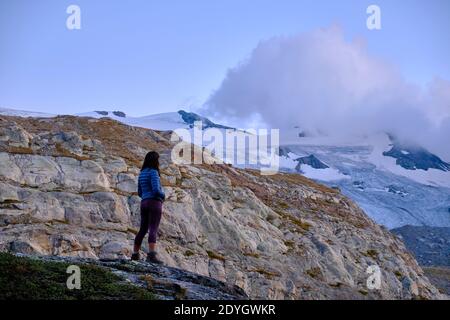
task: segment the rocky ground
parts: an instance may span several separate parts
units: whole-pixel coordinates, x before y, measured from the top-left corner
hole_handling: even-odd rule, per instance
[[[64,116],[49,119],[9,117],[1,116],[0,121],[0,250],[27,254],[96,259],[125,259],[129,256],[135,234],[139,225],[139,199],[136,193],[136,181],[141,161],[148,150],[156,150],[162,154],[162,179],[167,194],[160,234],[160,256],[166,265],[215,279],[231,286],[238,286],[251,298],[276,299],[434,299],[445,298],[431,283],[400,240],[368,218],[362,210],[336,190],[315,183],[297,174],[280,174],[262,177],[258,171],[242,170],[225,165],[200,165],[178,166],[171,163],[169,155],[171,150],[170,133],[127,126],[111,120]],[[381,270],[381,288],[373,291],[367,288],[367,267],[376,264]]]
[[[46,256],[31,256],[20,254],[16,256],[5,253],[0,253],[0,282],[2,289],[0,299],[106,299],[185,300],[222,300],[249,299],[241,288],[223,283],[215,279],[188,272],[184,270],[141,262],[133,262],[128,259],[118,260],[97,260],[68,257]],[[80,282],[81,288],[69,290],[66,283],[69,276],[67,268],[74,265],[80,266]]]

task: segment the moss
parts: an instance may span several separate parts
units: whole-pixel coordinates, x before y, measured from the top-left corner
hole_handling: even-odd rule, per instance
[[[156,298],[151,291],[133,285],[125,282],[118,276],[104,268],[88,265],[80,264],[81,276],[81,290],[69,290],[66,285],[66,281],[69,276],[66,272],[67,268],[70,264],[63,262],[49,262],[16,256],[6,253],[0,253],[0,296],[0,300],[84,300],[108,300],[112,299],[129,300],[127,299],[151,300]]]
[[[4,201],[0,202],[0,203],[5,204],[15,204],[22,203],[21,201],[13,199],[5,199]]]
[[[207,253],[210,259],[214,259],[222,261],[225,261],[225,258],[221,255],[212,251],[208,250],[207,249]]]
[[[47,221],[46,223],[48,223],[50,225],[59,225],[57,224],[69,225],[70,223],[70,221],[66,219],[61,219],[63,220],[58,219],[54,219],[54,220]]]
[[[95,148],[89,146],[83,145],[83,151],[87,152],[91,152],[95,151]],[[86,140],[86,139],[87,138],[83,139]]]
[[[357,291],[359,292],[359,293],[365,296],[369,295],[368,294],[368,291],[361,289]]]
[[[278,205],[281,209],[285,210],[289,208],[289,205],[285,202],[282,201],[278,203]]]
[[[275,211],[281,216],[286,219],[291,223],[297,227],[301,230],[306,232],[310,230],[311,226],[312,225],[308,223],[285,212],[281,211]]]
[[[187,258],[188,257],[195,255],[196,254],[192,251],[188,249],[188,250],[185,251],[184,254]]]
[[[377,259],[378,257],[378,253],[377,251],[373,249],[371,249],[367,250],[364,254],[365,256],[370,257],[373,259]]]
[[[306,274],[315,279],[320,277],[322,276],[322,272],[320,268],[318,267],[314,267],[305,271]]]
[[[174,295],[175,300],[182,300],[186,299],[187,293],[188,293],[188,289],[184,287],[177,285],[176,284],[175,291],[175,297]]]
[[[284,244],[290,249],[294,249],[295,247],[295,242],[291,240],[288,240],[284,241]]]
[[[330,283],[329,286],[335,288],[340,288],[343,284],[341,282],[337,282],[335,283]]]
[[[60,143],[56,143],[55,146],[56,152],[55,156],[66,157],[73,158],[80,161],[87,160],[88,160],[91,158],[86,156],[81,156],[73,153],[63,147]]]
[[[143,281],[147,284],[147,288],[151,290],[153,290],[154,280],[152,276],[147,274],[146,275],[140,276],[139,279]]]
[[[34,154],[34,150],[28,147],[23,147],[9,146],[8,145],[7,150],[9,153],[18,154],[30,154],[28,155]]]
[[[130,227],[127,228],[127,233],[131,233],[136,235],[139,231],[138,229]]]
[[[261,268],[258,268],[251,271],[256,272],[269,278],[278,277],[281,275],[278,273],[269,271]]]
[[[311,226],[312,225],[299,219],[293,218],[291,220],[292,224],[293,223],[305,231],[309,231]]]
[[[243,255],[246,256],[247,256],[255,258],[260,258],[260,255],[258,253],[248,252],[244,252]]]
[[[394,273],[395,275],[399,280],[403,278],[403,274],[398,270],[395,270]]]

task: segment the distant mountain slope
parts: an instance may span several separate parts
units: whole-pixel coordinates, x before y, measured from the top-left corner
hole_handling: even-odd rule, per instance
[[[0,107],[0,115],[28,117],[53,117],[56,115],[42,112],[40,112],[26,111],[13,109],[5,108]]]
[[[81,116],[97,118],[108,117],[126,124],[157,130],[173,130],[182,128],[189,129],[193,128],[195,121],[201,121],[203,125],[203,129],[213,128],[224,129],[233,129],[233,128],[217,124],[206,118],[192,112],[187,112],[183,110],[179,110],[178,112],[171,112],[139,117],[133,117],[127,116],[124,112],[116,111],[98,111],[76,114],[76,116]]]
[[[406,169],[411,170],[423,170],[427,171],[430,169],[435,169],[445,171],[450,171],[450,164],[443,161],[435,155],[429,152],[423,148],[416,146],[403,146],[394,140],[392,148],[388,151],[383,152],[383,155],[395,158],[397,164]]]
[[[403,226],[403,227],[391,230],[392,232],[400,237],[404,242],[409,250],[413,253],[420,264],[426,266],[443,266],[450,267],[450,227],[438,227],[416,226]]]

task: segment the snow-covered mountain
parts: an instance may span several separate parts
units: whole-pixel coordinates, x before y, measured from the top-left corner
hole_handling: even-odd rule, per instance
[[[340,141],[326,137],[299,137],[297,142],[281,146],[280,155],[283,159],[282,164],[284,170],[299,172],[310,178],[320,181],[328,185],[338,187],[348,196],[354,200],[374,219],[379,223],[391,228],[397,228],[405,225],[428,226],[450,226],[450,165],[438,157],[417,146],[403,146],[387,134],[380,134],[351,141]],[[314,156],[314,161],[308,163],[305,159],[310,159]]]
[[[182,128],[189,129],[193,128],[195,121],[201,121],[203,125],[203,129],[211,128],[226,129],[234,129],[213,122],[206,118],[192,112],[187,112],[183,110],[179,110],[178,112],[171,112],[139,117],[133,117],[127,116],[123,111],[98,111],[76,114],[78,116],[93,117],[95,118],[108,117],[127,124],[157,130],[173,130]]]
[[[18,116],[23,117],[53,117],[57,115],[41,112],[26,111],[0,107],[0,115]]]
[[[95,111],[73,114],[76,116],[98,118],[107,117],[129,125],[164,131],[184,128],[189,129],[193,128],[194,122],[201,121],[203,125],[203,129],[211,128],[226,129],[235,129],[230,127],[224,126],[213,122],[207,118],[192,112],[187,112],[183,110],[176,112],[161,113],[147,116],[138,117],[128,116],[124,111]],[[18,116],[25,117],[56,117],[57,114],[19,110],[3,108],[0,108],[0,115]]]

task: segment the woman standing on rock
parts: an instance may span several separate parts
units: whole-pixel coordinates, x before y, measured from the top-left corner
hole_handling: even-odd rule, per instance
[[[159,167],[159,153],[152,151],[146,155],[138,180],[138,194],[141,199],[141,218],[140,229],[135,239],[134,246],[134,252],[131,257],[132,260],[139,260],[139,252],[143,240],[148,230],[149,233],[148,241],[149,243],[149,252],[147,256],[147,261],[149,262],[161,264],[162,263],[156,256],[156,239],[162,213],[162,204],[165,199],[165,194],[161,185]]]

